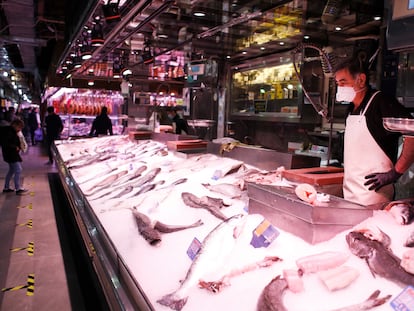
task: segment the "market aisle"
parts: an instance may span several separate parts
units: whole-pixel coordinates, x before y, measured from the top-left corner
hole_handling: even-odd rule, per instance
[[[56,172],[55,166],[46,166],[47,156],[41,145],[30,146],[28,153],[23,155],[23,175],[24,179],[23,186],[29,190],[28,194],[19,197],[14,193],[0,193],[0,234],[1,238],[0,249],[0,311],[23,310],[72,310],[64,263],[49,183],[48,173]],[[4,187],[4,177],[7,171],[7,164],[1,161],[0,166],[0,188]]]

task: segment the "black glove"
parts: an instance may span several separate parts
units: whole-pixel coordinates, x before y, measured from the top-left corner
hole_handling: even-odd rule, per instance
[[[368,190],[373,190],[377,191],[384,186],[395,182],[402,174],[397,172],[393,167],[390,171],[383,173],[375,173],[365,176],[366,177],[364,178],[368,180],[363,184],[366,186],[371,185]]]

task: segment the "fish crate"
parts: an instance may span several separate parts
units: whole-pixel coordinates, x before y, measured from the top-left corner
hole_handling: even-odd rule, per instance
[[[299,237],[309,243],[314,244],[325,241],[333,237],[340,232],[350,229],[367,218],[372,217],[374,209],[379,208],[379,206],[362,206],[331,195],[329,202],[319,202],[315,204],[309,204],[299,199],[296,195],[293,188],[257,184],[249,182],[247,185],[247,190],[249,198],[249,213],[254,214],[261,214],[275,226]]]
[[[168,141],[166,142],[167,146],[168,149],[172,151],[185,152],[206,152],[207,142],[199,139],[195,139],[197,140],[188,140],[172,141]]]
[[[140,140],[144,140],[151,139],[152,133],[151,131],[129,131],[129,133],[128,134],[130,139]]]

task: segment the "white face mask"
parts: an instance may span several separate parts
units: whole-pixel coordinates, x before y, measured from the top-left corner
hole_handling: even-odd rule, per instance
[[[353,87],[349,86],[338,86],[337,88],[336,99],[337,101],[342,102],[351,102],[353,101],[355,97],[357,92],[355,91]]]

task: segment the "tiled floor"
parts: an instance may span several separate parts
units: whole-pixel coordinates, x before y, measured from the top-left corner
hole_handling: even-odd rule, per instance
[[[25,195],[19,196],[14,193],[0,193],[0,311],[27,310],[77,310],[72,305],[70,297],[62,252],[49,182],[49,173],[56,172],[55,166],[46,166],[47,157],[42,145],[30,146],[27,153],[23,155],[23,186],[30,191]],[[1,158],[0,165],[0,190],[4,185],[4,178],[8,168],[7,164]]]

